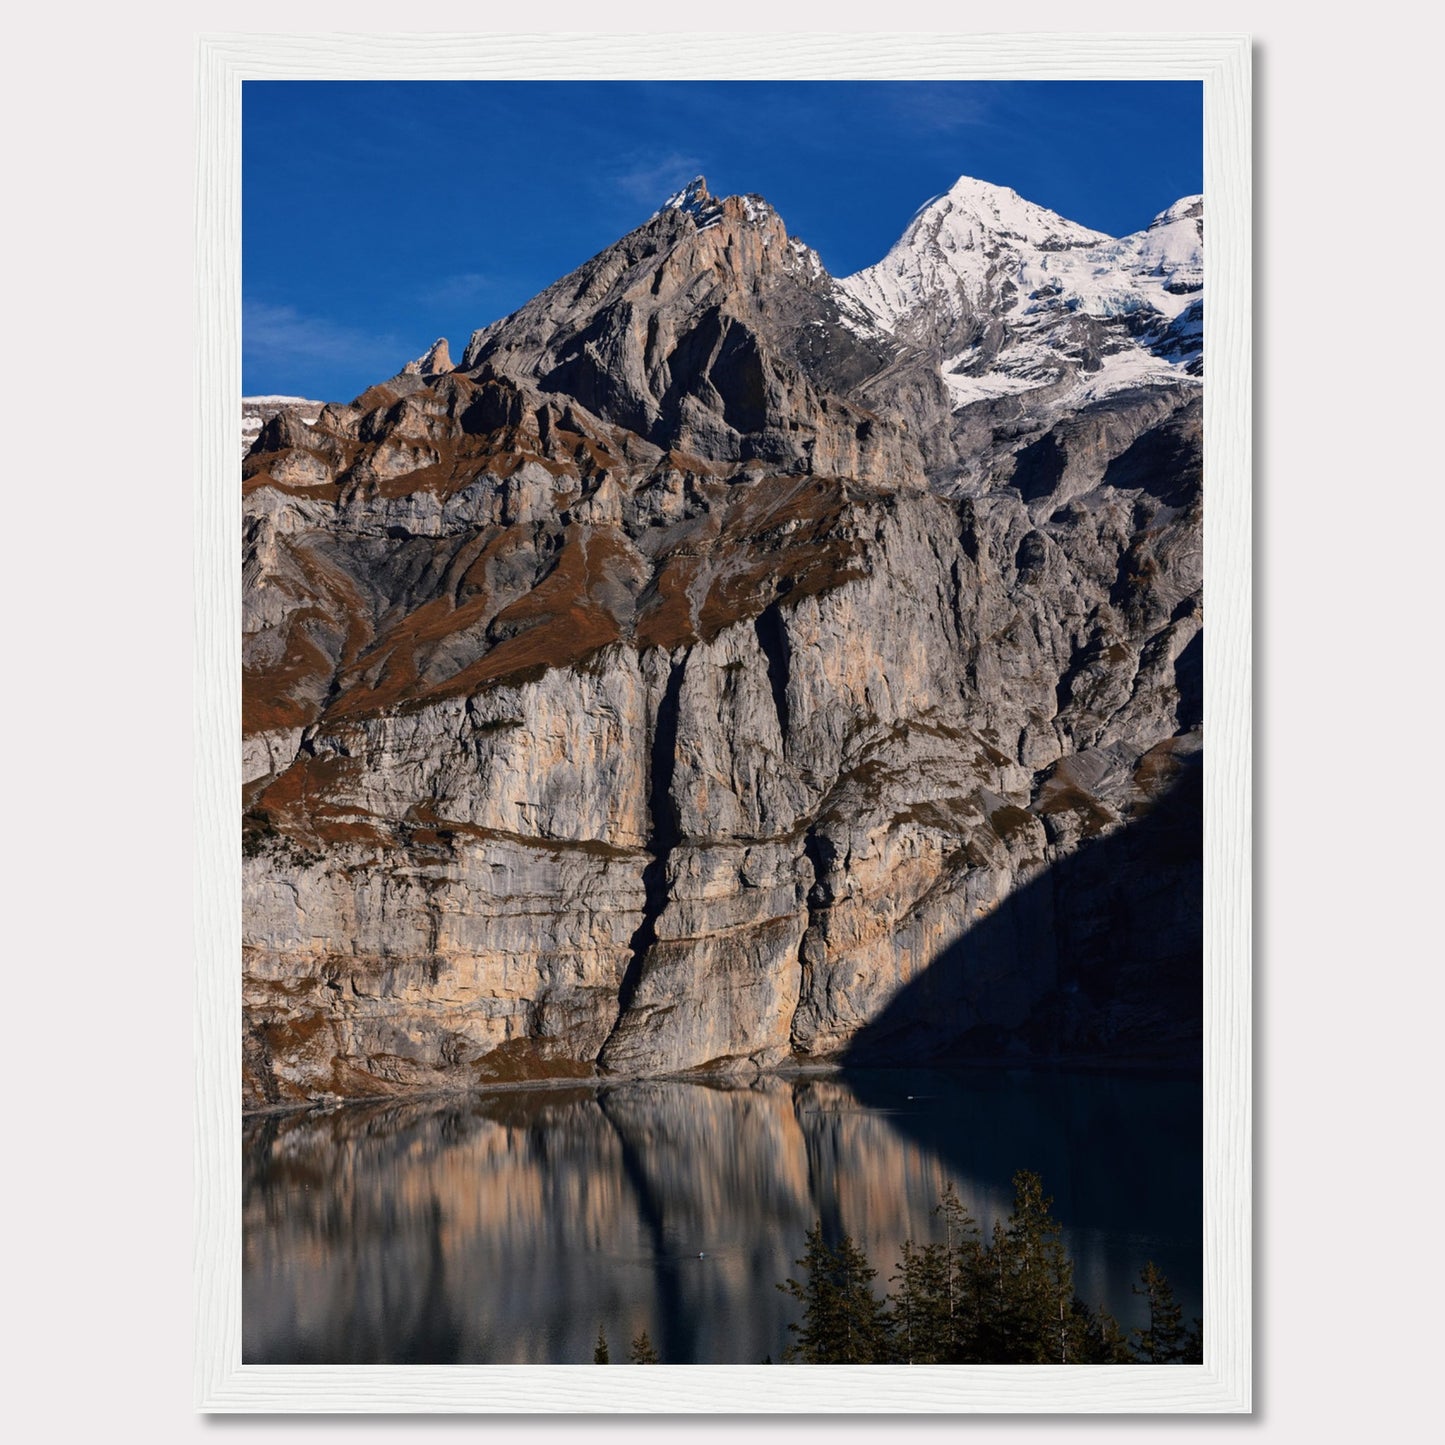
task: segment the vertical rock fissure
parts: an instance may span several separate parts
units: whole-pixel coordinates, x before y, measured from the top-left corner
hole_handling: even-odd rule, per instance
[[[766,659],[768,676],[778,719],[782,747],[786,750],[790,715],[787,693],[790,671],[791,647],[780,608],[776,603],[755,618],[754,629],[759,645]]]
[[[671,793],[675,771],[681,686],[690,653],[686,651],[672,665],[656,713],[650,758],[648,808],[649,812],[648,852],[651,856],[643,872],[644,906],[642,918],[629,941],[629,959],[619,988],[618,1013],[607,1043],[631,1008],[640,980],[644,961],[656,939],[657,921],[667,901],[667,861],[680,836],[680,819]]]
[[[798,947],[799,984],[789,1027],[789,1047],[796,1053],[798,1049],[797,1018],[810,994],[811,972],[809,940],[813,939],[812,950],[824,947],[812,932],[832,900],[831,889],[824,879],[835,851],[832,843],[810,826],[803,839],[803,852],[811,867],[813,876],[805,896],[806,922]]]

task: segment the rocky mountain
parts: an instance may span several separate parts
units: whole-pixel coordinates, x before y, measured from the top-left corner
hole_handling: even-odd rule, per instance
[[[243,398],[241,409],[242,452],[243,458],[250,450],[266,422],[275,416],[284,412],[307,425],[315,424],[324,403],[303,398],[283,395],[265,395]]]
[[[249,1103],[459,1087],[500,1080],[924,1058],[1192,1062],[1198,1055],[1201,986],[1199,778],[1202,754],[1201,204],[1185,199],[1136,236],[1112,241],[975,180],[927,205],[878,267],[838,281],[758,196],[713,197],[699,178],[640,227],[471,340],[455,366],[444,342],[352,402],[266,419],[244,462],[244,1092]]]

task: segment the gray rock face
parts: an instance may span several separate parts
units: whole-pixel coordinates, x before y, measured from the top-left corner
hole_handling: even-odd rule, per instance
[[[266,423],[275,416],[284,414],[308,425],[315,422],[325,403],[287,396],[260,396],[243,398],[241,412],[242,457],[249,452]]]
[[[796,1061],[993,1057],[1187,1060],[1197,1051],[1200,1001],[1198,771],[1202,721],[1201,402],[1183,352],[1170,374],[1070,401],[1072,380],[1037,397],[952,405],[942,341],[911,324],[889,334],[757,197],[712,198],[698,182],[650,221],[503,321],[475,334],[455,370],[442,350],[308,425],[284,411],[267,421],[245,461],[245,1090],[249,1103],[452,1087],[505,1079],[771,1067]]]
[[[437,339],[424,355],[406,364],[403,370],[403,374],[429,378],[444,374],[453,370],[447,337]]]

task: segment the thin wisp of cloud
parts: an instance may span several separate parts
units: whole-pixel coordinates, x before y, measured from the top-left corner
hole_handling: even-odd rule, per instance
[[[668,196],[691,180],[704,169],[703,161],[695,155],[670,150],[665,154],[634,152],[621,159],[619,168],[602,179],[608,189],[630,201],[656,208]]]
[[[956,86],[910,83],[884,92],[884,104],[896,120],[923,134],[951,135],[963,130],[993,126],[999,123],[998,107],[987,95],[962,93]]]
[[[410,354],[405,341],[392,333],[376,334],[319,316],[306,314],[294,307],[247,300],[243,306],[242,342],[245,361],[259,365],[294,365],[303,361],[399,368]]]

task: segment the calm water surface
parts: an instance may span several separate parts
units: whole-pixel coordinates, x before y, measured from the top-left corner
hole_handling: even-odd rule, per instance
[[[444,1104],[360,1105],[248,1120],[244,1135],[243,1349],[246,1363],[590,1363],[599,1324],[620,1363],[634,1334],[646,1327],[665,1363],[752,1363],[781,1357],[796,1306],[774,1286],[790,1274],[814,1219],[862,1243],[885,1286],[903,1239],[933,1239],[932,1207],[948,1180],[986,1230],[1009,1210],[1013,1171],[1039,1171],[1077,1268],[1076,1290],[1092,1304],[1106,1304],[1127,1328],[1143,1321],[1130,1285],[1149,1258],[1166,1271],[1189,1319],[1201,1312],[1201,1091],[1197,1080],[994,1072],[942,1074],[887,1071],[729,1087],[660,1081],[477,1096]]]

